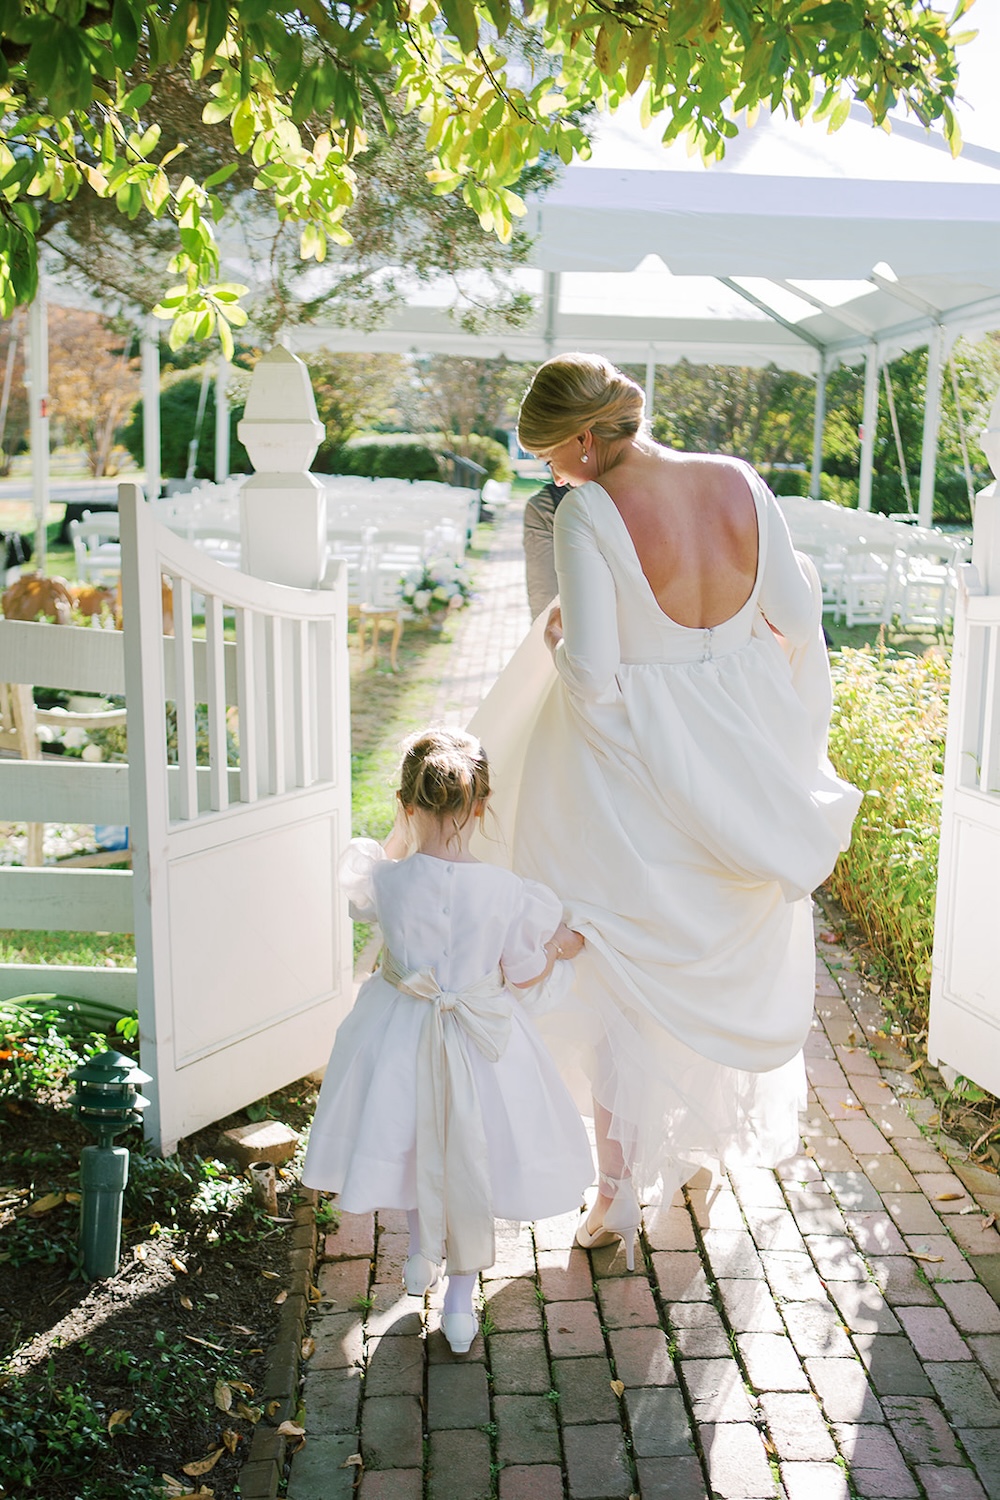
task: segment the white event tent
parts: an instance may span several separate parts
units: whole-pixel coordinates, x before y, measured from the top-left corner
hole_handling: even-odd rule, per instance
[[[907,121],[894,122],[891,134],[873,128],[866,110],[856,105],[841,130],[830,135],[821,124],[765,115],[730,143],[723,161],[707,167],[680,146],[663,147],[653,129],[643,131],[627,109],[602,123],[591,160],[571,165],[548,195],[529,206],[528,229],[535,241],[522,283],[537,296],[537,314],[526,328],[469,335],[448,314],[455,286],[414,287],[406,306],[383,329],[370,333],[323,324],[291,329],[285,342],[300,353],[319,348],[463,353],[535,361],[568,349],[591,349],[619,362],[645,365],[650,393],[656,365],[681,359],[735,365],[775,365],[815,375],[817,387],[812,491],[817,495],[825,377],[837,363],[866,363],[865,408],[860,479],[860,508],[869,508],[880,366],[906,350],[927,344],[930,352],[919,508],[924,525],[931,519],[941,386],[949,344],[961,333],[976,336],[1000,326],[1000,152],[970,144],[953,160],[943,141]]]

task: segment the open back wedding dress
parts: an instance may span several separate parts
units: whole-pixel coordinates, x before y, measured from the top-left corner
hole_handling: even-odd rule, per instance
[[[860,794],[836,776],[825,753],[831,698],[817,578],[808,560],[796,556],[777,502],[753,470],[740,464],[757,510],[758,558],[754,589],[736,615],[708,630],[681,626],[666,615],[651,591],[622,515],[599,483],[585,483],[564,499],[556,515],[555,543],[564,635],[553,660],[544,645],[540,618],[470,725],[490,754],[502,837],[489,856],[551,887],[564,902],[568,921],[588,940],[576,968],[571,1008],[542,1019],[551,1046],[569,1073],[581,1067],[646,1200],[672,1193],[703,1162],[775,1164],[798,1148],[797,1110],[804,1104],[803,1045],[812,1017],[815,963],[810,895],[847,845]]]

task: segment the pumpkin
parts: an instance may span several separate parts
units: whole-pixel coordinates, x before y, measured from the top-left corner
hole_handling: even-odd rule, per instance
[[[65,579],[33,573],[24,575],[7,588],[2,597],[3,614],[6,619],[33,622],[43,619],[62,625],[71,625],[73,600]]]
[[[77,610],[84,616],[99,617],[106,608],[113,610],[115,605],[115,591],[88,584],[69,584],[69,591]]]

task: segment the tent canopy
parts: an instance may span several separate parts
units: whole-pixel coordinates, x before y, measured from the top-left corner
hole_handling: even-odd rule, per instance
[[[724,161],[706,166],[677,144],[664,149],[654,130],[641,130],[635,109],[603,121],[591,160],[568,167],[552,190],[529,206],[526,228],[534,240],[530,270],[520,273],[525,288],[538,296],[537,313],[526,329],[465,334],[448,314],[456,295],[452,283],[412,288],[406,307],[376,334],[325,326],[291,331],[291,346],[474,353],[532,361],[561,350],[585,347],[626,362],[691,360],[740,364],[768,363],[808,372],[864,357],[874,341],[883,360],[926,343],[935,327],[975,335],[1000,325],[1000,153],[971,144],[954,160],[939,139],[905,121],[895,122],[891,135],[872,127],[866,110],[856,105],[844,126],[832,135],[818,122],[795,123],[781,115],[765,116],[730,143]],[[317,271],[317,277],[336,275],[336,266]]]

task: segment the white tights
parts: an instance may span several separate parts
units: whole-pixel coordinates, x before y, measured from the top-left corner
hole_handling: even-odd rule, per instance
[[[473,1297],[477,1280],[477,1272],[460,1275],[448,1275],[443,1308],[444,1313],[473,1313]],[[407,1211],[409,1234],[409,1255],[422,1254],[420,1245],[418,1213],[416,1209]]]

